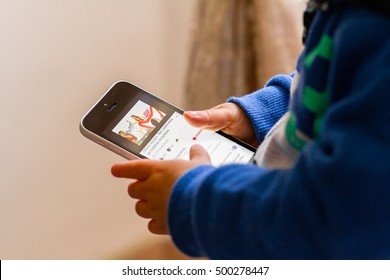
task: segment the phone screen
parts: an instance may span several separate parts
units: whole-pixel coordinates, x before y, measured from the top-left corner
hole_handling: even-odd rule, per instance
[[[183,159],[188,161],[190,147],[194,144],[200,144],[205,148],[210,156],[213,165],[217,166],[229,163],[249,163],[255,154],[255,149],[249,145],[220,132],[215,132],[190,126],[184,118],[182,110],[155,96],[127,82],[122,81],[113,85],[109,90],[85,116],[82,120],[80,128],[84,135],[119,154],[130,159],[131,157],[116,149],[111,145],[101,143],[99,139],[104,138],[108,143],[112,143],[133,154],[140,158],[146,158],[160,160]]]
[[[181,113],[175,111],[171,112],[162,108],[157,108],[143,101],[138,100],[119,121],[114,123],[110,132],[114,133],[127,141],[130,146],[137,146],[139,154],[146,158],[162,160],[179,159],[189,159],[189,150],[192,145],[197,143],[203,146],[209,154],[213,165],[218,166],[227,163],[248,163],[254,155],[253,151],[229,139],[218,133],[211,131],[193,127],[188,124]]]

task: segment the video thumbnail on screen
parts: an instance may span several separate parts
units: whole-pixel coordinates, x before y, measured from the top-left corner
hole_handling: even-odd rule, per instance
[[[148,136],[166,115],[165,113],[139,100],[129,111],[121,121],[114,127],[113,132],[134,143],[138,145],[142,144]]]

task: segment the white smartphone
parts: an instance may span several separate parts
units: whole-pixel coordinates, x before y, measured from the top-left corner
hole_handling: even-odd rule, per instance
[[[200,144],[208,151],[213,165],[218,166],[228,163],[247,163],[251,161],[255,153],[255,149],[251,146],[222,132],[215,132],[190,126],[183,117],[183,111],[167,102],[126,81],[117,81],[86,114],[80,122],[80,130],[83,135],[106,148],[129,160],[143,158],[164,160],[177,159],[189,159],[189,148],[196,143]]]

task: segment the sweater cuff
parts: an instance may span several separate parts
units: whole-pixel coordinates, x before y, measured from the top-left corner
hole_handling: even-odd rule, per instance
[[[195,211],[193,210],[196,205],[196,193],[204,178],[216,168],[208,165],[203,165],[190,170],[181,177],[179,179],[174,186],[170,198],[168,208],[168,225],[170,234],[175,245],[184,253],[193,257],[199,257],[204,256],[204,253],[196,240],[199,240],[195,231]]]
[[[264,137],[277,121],[287,112],[290,94],[290,88],[292,80],[292,77],[288,75],[277,75],[270,80],[263,89],[261,89],[251,94],[240,97],[233,97],[228,99],[227,102],[232,102],[240,106],[247,115],[255,130],[256,136],[259,141],[263,141]]]

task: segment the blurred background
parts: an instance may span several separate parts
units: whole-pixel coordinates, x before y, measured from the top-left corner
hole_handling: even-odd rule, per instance
[[[81,136],[78,127],[81,117],[116,80],[128,80],[182,108],[207,108],[223,101],[229,96],[246,94],[262,86],[270,75],[282,72],[288,73],[294,70],[295,59],[300,50],[301,18],[302,0],[225,0],[215,1],[193,0],[70,0],[62,1],[40,0],[0,0],[0,135],[0,259],[171,259],[186,258],[174,248],[169,238],[150,234],[146,227],[147,222],[134,213],[134,201],[127,196],[127,181],[115,179],[110,174],[111,164],[125,160]]]

